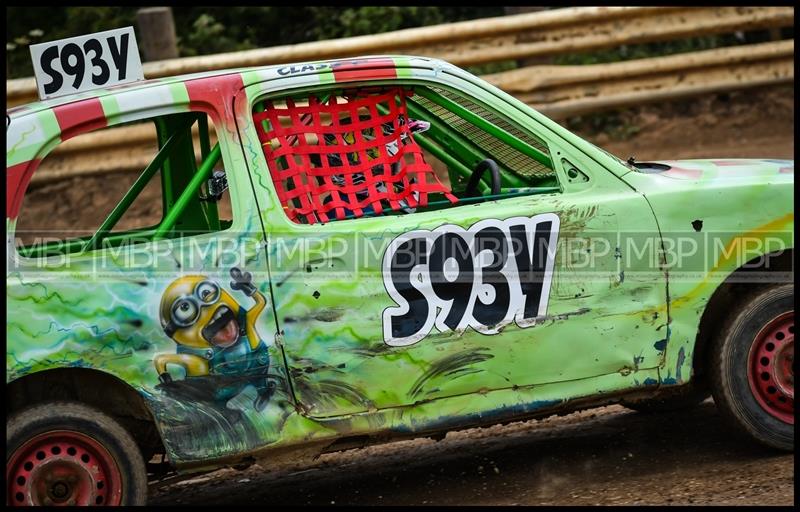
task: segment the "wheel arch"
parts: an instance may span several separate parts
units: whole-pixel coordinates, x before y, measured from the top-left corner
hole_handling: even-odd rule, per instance
[[[776,273],[793,272],[793,247],[757,256],[735,270],[717,287],[707,303],[700,320],[694,349],[692,371],[693,377],[705,382],[710,356],[709,349],[718,331],[718,327],[730,312],[730,308],[736,304],[745,293],[749,294],[755,289],[761,289],[777,282],[769,279],[762,283],[753,284],[752,280],[747,280],[747,273]]]
[[[73,400],[95,407],[116,419],[132,436],[139,447],[146,463],[154,453],[164,453],[164,446],[156,424],[155,417],[144,397],[133,387],[115,375],[100,370],[88,368],[62,368],[49,369],[25,375],[7,384],[6,399],[7,417],[14,412],[29,406],[52,400]]]

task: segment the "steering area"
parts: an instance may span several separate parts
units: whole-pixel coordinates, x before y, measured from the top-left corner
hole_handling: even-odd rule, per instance
[[[490,186],[491,195],[499,195],[501,192],[501,184],[499,168],[497,164],[494,160],[487,158],[478,163],[471,175],[465,190],[466,197],[472,197],[476,195],[478,184],[482,178],[485,171],[489,170],[491,179],[491,188]]]

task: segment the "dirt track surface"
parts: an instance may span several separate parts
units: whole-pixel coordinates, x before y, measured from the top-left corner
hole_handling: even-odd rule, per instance
[[[226,469],[152,491],[149,503],[164,505],[260,505],[554,505],[637,504],[792,505],[794,498],[794,456],[760,447],[737,435],[724,424],[710,399],[696,408],[679,413],[642,414],[616,405],[547,419],[451,433],[443,440],[420,439],[324,455],[313,463],[269,470],[255,465],[244,471]]]
[[[645,106],[627,111],[620,116],[634,134],[631,138],[615,139],[614,133],[580,133],[599,146],[624,159],[634,155],[638,161],[665,159],[720,158],[771,158],[794,159],[794,89],[792,85],[711,95],[686,102]]]

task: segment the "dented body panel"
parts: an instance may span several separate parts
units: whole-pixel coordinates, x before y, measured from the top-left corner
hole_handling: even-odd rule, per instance
[[[179,470],[191,471],[279,449],[320,443],[321,448],[347,436],[408,436],[524,418],[584,403],[602,403],[613,397],[687,382],[692,376],[692,355],[701,314],[715,289],[742,264],[732,259],[682,261],[680,268],[670,263],[664,242],[679,233],[699,241],[709,231],[726,233],[722,244],[729,248],[742,236],[763,233],[793,247],[792,161],[710,161],[666,162],[659,172],[636,171],[488,84],[442,61],[412,57],[376,57],[212,73],[150,81],[12,109],[7,134],[7,383],[55,368],[87,368],[113,374],[137,390],[151,409],[169,457]],[[560,188],[558,192],[502,199],[394,217],[370,217],[318,225],[293,224],[283,211],[251,117],[256,101],[268,94],[362,82],[433,85],[462,91],[546,141]],[[206,112],[215,123],[230,188],[234,224],[228,229],[183,240],[155,240],[106,255],[102,278],[94,272],[97,253],[70,254],[69,263],[22,257],[15,248],[14,231],[27,185],[38,164],[60,141],[97,128],[153,116],[190,111]],[[528,295],[514,290],[498,321],[483,325],[474,304],[492,304],[492,293],[476,280],[466,288],[471,295],[463,317],[449,319],[446,303],[425,311],[427,326],[395,337],[391,322],[413,309],[398,292],[391,250],[408,237],[432,244],[447,231],[468,240],[485,227],[510,244],[519,225],[531,233],[547,229],[546,293],[541,293],[535,315],[525,316]],[[176,348],[177,336],[165,333],[164,291],[193,275],[187,296],[202,282],[218,288],[243,333],[232,346],[249,364],[229,363],[226,353],[200,348]],[[163,361],[185,362],[185,377],[164,382]],[[239,246],[239,259],[226,261],[224,246]],[[567,166],[578,168],[586,180],[572,180]],[[501,273],[520,269],[521,260],[506,264]],[[671,278],[688,267],[696,277]],[[471,265],[488,267],[473,251]],[[216,389],[214,395],[197,394],[204,385]]]
[[[794,162],[790,160],[715,159],[657,162],[669,168],[650,173],[631,172],[622,178],[644,194],[656,215],[667,252],[667,268],[669,272],[669,312],[672,337],[665,362],[663,381],[668,384],[682,384],[691,377],[694,348],[702,315],[715,290],[736,270],[765,255],[779,253],[794,246],[793,180]],[[689,249],[680,251],[680,243]]]

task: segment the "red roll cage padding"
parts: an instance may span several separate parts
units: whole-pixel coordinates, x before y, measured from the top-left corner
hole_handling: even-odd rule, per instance
[[[421,148],[413,139],[408,122],[406,98],[413,93],[399,88],[391,88],[372,95],[347,98],[333,94],[324,102],[313,95],[308,96],[308,105],[298,105],[290,98],[285,99],[285,106],[266,99],[264,111],[252,114],[279,199],[288,217],[298,223],[328,222],[333,215],[338,221],[349,215],[360,217],[371,210],[376,214],[427,205],[429,193],[441,193],[454,204],[458,200],[439,180],[430,165],[424,161]],[[386,114],[381,114],[377,105],[382,106]]]

